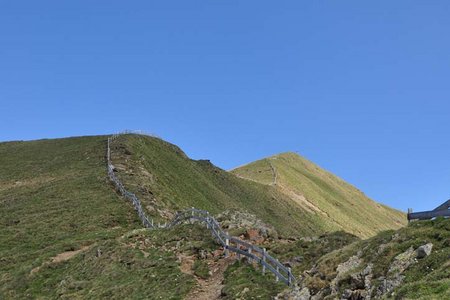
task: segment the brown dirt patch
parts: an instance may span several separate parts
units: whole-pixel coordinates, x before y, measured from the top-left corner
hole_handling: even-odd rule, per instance
[[[327,213],[323,211],[322,210],[307,199],[301,194],[299,194],[288,188],[284,186],[280,185],[278,185],[279,190],[290,198],[300,206],[305,209],[311,212],[319,213],[323,215],[327,216]]]
[[[71,251],[67,251],[59,254],[51,259],[52,264],[53,263],[57,263],[62,262],[68,260],[77,254],[88,249],[90,247],[88,246],[83,246],[83,247],[77,250]]]
[[[53,177],[39,176],[41,177],[25,179],[10,181],[6,181],[0,182],[0,191],[4,191],[15,188],[26,187],[36,187],[42,184],[50,182],[56,179]]]
[[[43,266],[48,265],[51,263],[58,263],[69,260],[70,259],[79,253],[84,251],[91,247],[89,246],[84,246],[80,248],[80,249],[72,251],[67,251],[59,254],[51,258],[49,261],[45,262],[40,266],[34,268],[30,271],[30,275],[32,275],[38,272]]]
[[[185,299],[190,300],[213,300],[221,298],[221,291],[223,287],[224,272],[228,266],[235,260],[235,257],[231,256],[229,257],[220,259],[216,262],[212,260],[208,260],[208,265],[212,273],[212,275],[207,279],[196,278],[197,280],[197,286],[192,289]],[[192,270],[192,264],[191,267]]]

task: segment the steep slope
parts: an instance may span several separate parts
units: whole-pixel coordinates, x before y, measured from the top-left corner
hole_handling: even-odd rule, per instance
[[[242,179],[216,167],[206,160],[195,161],[190,159],[177,147],[158,138],[139,135],[122,135],[111,144],[112,154],[112,160],[118,175],[127,187],[140,198],[149,214],[157,220],[164,222],[170,219],[174,211],[193,206],[201,209],[205,209],[215,214],[228,210],[247,211],[255,215],[260,219],[276,228],[281,235],[300,236],[308,236],[320,234],[327,230],[322,221],[323,216],[312,214],[283,193],[271,186]]]
[[[194,284],[194,277],[181,273],[175,252],[152,246],[160,239],[158,232],[144,234],[147,244],[143,254],[141,237],[129,234],[130,230],[142,228],[132,206],[117,195],[107,179],[105,162],[106,136],[95,136],[63,139],[0,143],[0,299],[50,299],[62,298],[95,299],[104,298],[113,299],[129,297],[142,299],[154,296],[163,299],[182,298]],[[191,231],[188,236],[200,235],[198,239],[211,242],[210,235],[201,231]],[[172,231],[171,240],[177,240],[177,232]]]
[[[323,256],[311,270],[304,273],[304,277],[301,286],[292,294],[315,295],[320,299],[378,299],[382,298],[397,299],[450,299],[450,219],[439,218],[435,220],[414,222],[408,226],[397,231],[389,231],[383,232],[367,240],[359,241]],[[310,299],[306,297],[302,299]]]
[[[324,227],[330,231],[343,230],[361,237],[370,237],[382,230],[399,228],[407,223],[404,214],[386,206],[375,202],[367,197],[363,193],[334,175],[320,168],[316,165],[294,153],[283,153],[242,166],[231,171],[235,175],[273,187],[290,198],[311,214],[320,218]]]

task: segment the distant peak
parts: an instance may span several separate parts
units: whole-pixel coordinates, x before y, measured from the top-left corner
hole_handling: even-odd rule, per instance
[[[253,164],[257,162],[273,159],[289,159],[300,160],[304,160],[304,158],[302,156],[295,152],[289,151],[285,152],[283,152],[269,156],[261,158],[255,161],[251,162],[241,165],[229,170],[229,171],[233,171],[241,168],[246,167]]]
[[[294,158],[301,159],[302,157],[302,156],[295,152],[289,151],[288,152],[284,152],[267,157],[267,159],[280,158]]]

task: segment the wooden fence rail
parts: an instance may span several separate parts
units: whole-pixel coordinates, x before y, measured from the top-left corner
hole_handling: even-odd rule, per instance
[[[111,144],[120,134],[116,134],[107,139],[107,160],[108,176],[120,194],[130,201],[133,205],[144,227],[150,229],[157,229],[170,228],[188,220],[196,220],[206,225],[206,228],[210,230],[212,235],[215,239],[223,248],[226,256],[231,252],[236,254],[237,260],[243,256],[247,258],[249,262],[254,262],[261,265],[263,274],[267,270],[274,274],[276,282],[281,281],[290,286],[296,284],[296,278],[292,273],[291,268],[285,266],[272,256],[268,254],[265,248],[261,248],[248,242],[243,241],[236,237],[231,236],[222,230],[218,222],[208,211],[194,208],[194,207],[177,212],[175,216],[169,223],[161,224],[155,224],[152,218],[146,215],[143,209],[140,201],[134,193],[127,191],[121,181],[119,180],[114,171],[115,169],[111,161]],[[127,131],[122,134],[135,133]]]

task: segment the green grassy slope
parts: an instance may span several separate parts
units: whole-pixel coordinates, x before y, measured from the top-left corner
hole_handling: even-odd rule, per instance
[[[335,299],[347,289],[355,289],[355,276],[369,265],[373,266],[369,274],[370,282],[368,294],[378,298],[382,297],[398,299],[450,299],[450,219],[439,218],[435,220],[414,222],[406,227],[396,231],[391,230],[383,232],[369,239],[356,242],[348,246],[325,255],[319,259],[317,265],[306,276],[303,285],[309,288],[313,294],[322,291],[322,297],[329,299]],[[355,268],[343,273],[336,280],[338,265],[347,261],[352,257],[358,257],[360,261]],[[410,257],[404,253],[415,250],[419,247],[432,242],[433,246],[430,255],[423,258],[416,258],[414,251]],[[386,281],[394,282],[402,280],[400,285],[382,295],[376,293]],[[332,291],[329,287],[335,285],[336,294],[332,295]]]
[[[146,233],[130,240],[124,239],[129,232],[141,227],[132,206],[117,195],[107,179],[105,158],[106,136],[96,136],[37,141],[0,143],[0,202],[2,206],[0,214],[0,298],[49,298],[148,297],[154,293],[163,298],[181,298],[191,289],[195,282],[192,276],[181,273],[176,256],[172,249],[153,247],[162,239],[169,242],[180,240],[187,243],[185,236],[191,237],[201,233],[199,229],[185,233],[161,232]],[[147,206],[149,213],[161,221],[167,220],[176,209],[193,206],[219,213],[226,209],[246,210],[273,225],[284,235],[314,235],[324,232],[320,219],[315,218],[273,187],[241,179],[212,165],[207,161],[192,161],[177,147],[158,139],[144,136],[126,135],[114,142],[112,154],[113,161],[126,186],[137,194]],[[197,244],[211,243],[211,239],[207,233],[199,238]],[[235,289],[235,280],[230,279],[226,286],[229,291]],[[65,261],[64,256],[80,250]],[[199,247],[189,242],[187,247]],[[266,280],[260,277],[259,282]],[[165,288],[156,289],[160,285]],[[147,241],[142,245],[142,239]]]
[[[171,212],[188,207],[194,207],[207,210],[215,214],[227,209],[252,212],[260,219],[274,226],[283,235],[308,236],[323,233],[326,229],[323,225],[321,216],[313,215],[273,187],[239,178],[214,166],[208,161],[203,160],[197,161],[189,159],[179,148],[158,138],[136,135],[123,135],[112,143],[112,161],[116,168],[118,175],[128,188],[138,195],[151,216],[158,219],[161,215],[167,217],[158,220],[163,221],[170,218]]]
[[[407,223],[405,214],[373,201],[367,197],[363,193],[334,175],[320,168],[316,165],[294,153],[284,153],[260,160],[232,170],[233,173],[241,177],[276,187],[281,192],[297,202],[301,206],[315,216],[320,216],[324,227],[329,231],[343,230],[361,237],[369,237],[382,230],[399,228]]]
[[[193,279],[185,278],[182,285],[174,281],[175,277],[183,278],[172,253],[156,249],[151,250],[149,255],[157,259],[144,259],[140,250],[119,241],[119,237],[133,229],[141,227],[133,208],[115,193],[106,176],[105,156],[106,136],[0,143],[0,299],[71,298],[118,298],[122,297],[149,298],[158,284],[165,286],[156,292],[165,299],[184,295],[193,284]],[[51,259],[60,254],[79,249],[86,249],[67,261],[58,262]],[[103,255],[97,257],[98,249]],[[158,257],[165,257],[161,262]]]
[[[140,231],[141,225],[131,205],[116,194],[106,175],[106,135],[63,139],[0,143],[0,299],[69,298],[81,299],[116,298],[145,298],[182,299],[195,284],[195,277],[181,272],[177,254],[197,256],[200,248],[209,251],[216,249],[207,231],[195,226],[183,226],[166,231]],[[188,158],[178,147],[156,138],[134,135],[122,135],[112,144],[112,160],[118,175],[124,181],[126,188],[138,194],[148,213],[158,221],[170,220],[175,210],[193,206],[206,209],[216,215],[227,209],[250,212],[273,226],[284,236],[313,236],[337,229],[323,213],[317,213],[312,205],[305,205],[287,189],[279,186],[287,179],[296,181],[296,177],[287,172],[279,172],[281,166],[274,164],[277,172],[277,185],[270,185],[274,173],[260,175],[268,177],[261,183],[240,178],[216,167],[207,161],[195,161]],[[241,298],[250,298],[256,295],[273,295],[283,287],[274,285],[270,276],[257,276],[258,272],[247,266],[237,264],[231,266],[225,277],[225,293],[232,298],[245,286],[254,291]],[[336,237],[316,240],[306,246],[301,241],[284,245],[268,244],[267,248],[284,260],[293,261],[293,256],[304,256],[304,261],[293,268],[297,275],[323,252],[317,247],[331,248],[346,244],[354,238],[336,233]],[[318,194],[324,196],[329,190],[325,184],[320,189],[313,187]],[[318,184],[327,174],[309,179]],[[265,289],[266,284],[273,284],[271,292]],[[69,258],[63,258],[76,250],[81,250]],[[347,195],[339,190],[338,200]],[[343,182],[337,181],[336,186],[346,186]],[[256,274],[249,277],[244,274]]]

